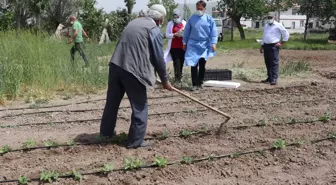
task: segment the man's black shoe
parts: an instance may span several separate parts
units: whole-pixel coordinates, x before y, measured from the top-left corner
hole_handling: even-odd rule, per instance
[[[268,79],[264,80],[262,80],[261,83],[266,83],[266,84],[270,83],[270,80]]]
[[[277,85],[277,82],[271,82],[270,85],[273,86]]]
[[[128,146],[125,148],[130,149],[145,148],[150,148],[151,147],[151,143],[143,141],[140,145],[135,147],[131,146]]]

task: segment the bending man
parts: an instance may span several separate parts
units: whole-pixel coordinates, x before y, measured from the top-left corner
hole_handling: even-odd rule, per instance
[[[148,115],[147,90],[148,87],[155,85],[156,79],[155,71],[157,71],[165,89],[172,90],[172,86],[168,83],[168,76],[166,71],[166,67],[163,55],[163,36],[159,27],[163,22],[166,15],[166,9],[161,5],[156,4],[150,7],[147,17],[138,18],[130,22],[123,31],[110,62],[109,67],[109,77],[106,103],[100,127],[100,134],[105,137],[111,137],[115,136],[115,129],[117,118],[118,110],[121,101],[126,91],[132,108],[131,125],[129,130],[127,148],[149,147],[148,143],[144,142],[144,137],[146,132]]]

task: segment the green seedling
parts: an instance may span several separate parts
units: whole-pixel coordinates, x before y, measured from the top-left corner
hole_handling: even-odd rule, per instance
[[[115,137],[114,141],[118,143],[120,143],[127,140],[128,139],[128,135],[124,132],[120,134]]]
[[[290,124],[297,124],[297,122],[295,118],[292,118],[290,122]]]
[[[329,139],[336,140],[336,132],[332,133],[331,132],[328,136]]]
[[[49,171],[42,171],[41,175],[40,176],[40,180],[44,182],[47,182],[52,183],[50,182],[56,181],[58,180],[59,174],[53,171],[47,172]]]
[[[20,176],[18,179],[18,184],[21,185],[27,185],[28,183],[28,179],[24,176]]]
[[[275,143],[274,141],[273,148],[276,149],[281,149],[285,147],[286,145],[285,141],[281,139],[278,139]]]
[[[132,158],[125,158],[124,161],[124,170],[134,170],[140,168],[143,164],[141,160],[140,159]]]
[[[233,158],[239,158],[240,156],[240,154],[238,153],[233,153],[235,154],[231,154],[230,157]]]
[[[32,148],[37,146],[37,142],[31,139],[28,139],[27,141],[23,143],[23,147],[26,149]]]
[[[54,141],[48,140],[44,142],[44,145],[47,147],[54,147],[58,146],[58,143]]]
[[[75,143],[73,139],[68,140],[66,143],[68,144],[66,145],[73,146],[75,145]]]
[[[167,159],[163,157],[159,157],[159,156],[155,158],[155,164],[159,167],[163,168],[164,167],[168,164],[168,159]]]
[[[209,156],[208,160],[211,161],[215,161],[216,159],[216,158],[213,154]]]
[[[181,164],[191,164],[193,162],[193,158],[189,157],[183,156],[181,160]]]
[[[107,163],[106,165],[105,163],[103,167],[100,171],[100,173],[105,174],[107,174],[111,172],[114,168],[112,163]]]
[[[161,135],[160,139],[163,140],[169,138],[170,133],[169,132],[167,129],[166,131],[163,131],[165,132]]]
[[[257,152],[260,154],[260,155],[265,157],[265,152],[261,150]]]
[[[297,140],[295,143],[295,145],[300,146],[305,144],[305,141],[303,140]]]
[[[180,137],[182,138],[186,138],[194,134],[193,132],[185,130],[182,130],[179,134]]]
[[[326,123],[330,121],[331,117],[328,113],[325,113],[325,114],[318,119],[318,120],[323,122]]]
[[[258,127],[266,127],[267,125],[267,120],[263,119],[264,120],[260,120],[257,124]]]
[[[5,146],[4,144],[4,146],[0,148],[0,154],[4,154],[10,152],[11,150],[10,146],[6,144]]]
[[[83,177],[82,176],[80,173],[74,170],[73,169],[71,174],[75,181],[81,181]]]

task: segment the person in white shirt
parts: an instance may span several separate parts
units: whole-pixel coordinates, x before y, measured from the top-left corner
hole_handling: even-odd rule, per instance
[[[164,55],[165,57],[165,62],[167,63],[172,60],[173,60],[174,71],[175,77],[175,82],[177,83],[181,83],[183,69],[185,54],[185,52],[183,48],[183,41],[182,43],[183,36],[183,32],[187,22],[182,19],[180,11],[176,8],[173,12],[173,20],[168,22],[166,32],[166,37],[168,40],[168,46],[166,50]]]
[[[280,47],[284,45],[288,40],[289,38],[289,34],[288,32],[283,25],[275,21],[275,17],[272,13],[267,16],[267,23],[265,26],[261,44],[260,53],[264,53],[264,58],[267,70],[267,74],[268,78],[267,79],[262,81],[262,83],[268,83],[271,85],[277,85],[279,66],[279,51]],[[282,40],[281,42],[281,38],[283,38]]]

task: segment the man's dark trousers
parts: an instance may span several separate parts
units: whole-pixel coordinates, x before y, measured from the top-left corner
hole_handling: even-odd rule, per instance
[[[206,61],[204,58],[200,58],[202,59],[199,59],[199,62],[195,65],[197,66],[191,67],[191,69],[192,85],[195,86],[201,86],[203,84],[206,68],[205,69]],[[199,71],[198,69],[199,67]]]
[[[277,44],[265,44],[263,45],[264,53],[264,57],[267,70],[268,81],[271,83],[277,83],[278,78],[279,64],[279,47],[275,46]]]
[[[102,136],[110,137],[114,135],[118,111],[121,101],[126,91],[132,108],[131,125],[129,130],[127,147],[133,148],[139,146],[143,141],[145,136],[147,125],[148,115],[148,111],[147,92],[146,88],[143,84],[139,82],[137,78],[130,73],[124,70],[118,66],[114,64],[110,64],[109,71],[109,75],[107,96],[106,103],[101,123],[100,132]]]
[[[78,51],[82,57],[86,65],[88,65],[88,61],[86,56],[84,52],[83,45],[82,43],[75,43],[73,47],[71,48],[70,52],[72,61],[76,60],[75,59],[75,55],[76,51]]]

